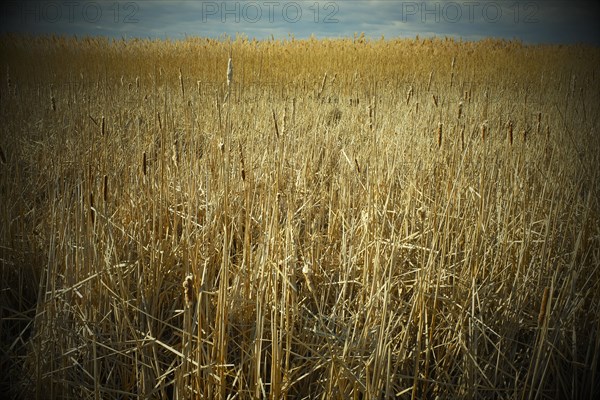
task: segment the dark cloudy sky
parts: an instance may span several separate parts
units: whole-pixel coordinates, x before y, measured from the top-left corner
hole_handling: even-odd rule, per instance
[[[0,32],[26,32],[38,34],[99,35],[117,38],[126,37],[182,39],[187,36],[206,36],[211,37],[245,35],[250,38],[288,38],[290,34],[298,38],[305,38],[313,34],[318,38],[331,37],[351,37],[362,32],[371,38],[415,37],[445,36],[473,40],[488,37],[511,39],[516,38],[528,43],[591,43],[600,46],[600,8],[595,1],[513,0],[443,1],[347,0],[221,0],[211,1],[199,0],[165,1],[153,0],[119,1],[58,0],[54,1],[10,1],[0,3]]]

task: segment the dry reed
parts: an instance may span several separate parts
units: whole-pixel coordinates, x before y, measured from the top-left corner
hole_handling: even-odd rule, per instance
[[[12,398],[90,399],[95,398],[334,398],[590,398],[600,390],[597,380],[598,332],[594,317],[600,308],[598,166],[597,118],[591,118],[600,86],[598,49],[572,46],[535,46],[502,41],[459,42],[437,39],[393,40],[231,40],[189,38],[182,41],[109,41],[98,38],[21,38],[17,36],[0,40],[9,94],[0,96],[3,135],[0,139],[0,245],[3,376],[0,391]],[[528,141],[511,140],[513,128]],[[240,66],[233,77],[232,53]],[[553,75],[552,86],[538,77]],[[542,128],[549,140],[538,140]],[[229,60],[222,55],[229,44]]]

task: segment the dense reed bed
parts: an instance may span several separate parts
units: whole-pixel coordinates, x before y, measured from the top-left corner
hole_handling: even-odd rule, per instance
[[[600,50],[592,47],[530,46],[508,41],[457,42],[450,40],[307,40],[271,41],[190,39],[177,41],[78,39],[4,36],[1,40],[0,133],[0,225],[2,390],[14,398],[94,399],[105,398],[307,399],[470,398],[591,398],[600,391],[598,372],[600,349],[600,210],[599,165]]]

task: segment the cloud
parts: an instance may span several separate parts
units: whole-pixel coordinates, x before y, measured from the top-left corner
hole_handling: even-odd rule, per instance
[[[154,0],[122,1],[115,0],[79,1],[60,1],[43,1],[5,2],[0,5],[0,31],[15,32],[97,35],[120,37],[182,38],[189,35],[216,37],[223,35],[234,36],[238,33],[261,39],[270,37],[285,38],[291,34],[298,38],[305,38],[314,34],[318,37],[349,37],[362,32],[372,38],[384,37],[446,36],[471,40],[487,37],[514,38],[533,43],[562,43],[585,42],[600,44],[600,32],[595,20],[600,9],[596,2],[579,1],[525,0],[436,1],[352,0],[187,0],[174,1]]]

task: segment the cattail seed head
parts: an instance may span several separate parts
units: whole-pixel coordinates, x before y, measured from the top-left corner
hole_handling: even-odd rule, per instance
[[[321,85],[319,92],[317,94],[317,98],[320,98],[324,90],[327,79],[327,72],[325,72]]]
[[[108,198],[108,176],[106,175],[104,175],[103,186],[103,199],[105,203],[107,202]]]
[[[486,142],[485,141],[485,140],[487,132],[487,121],[484,121],[481,125],[480,129],[481,131],[481,135],[482,141]]]
[[[191,308],[193,304],[194,300],[193,281],[193,275],[191,274],[187,276],[186,276],[183,282],[184,301],[187,308]]]
[[[442,143],[443,133],[443,124],[440,122],[438,125],[438,147],[441,147]]]
[[[241,142],[238,142],[239,152],[240,156],[241,172],[241,176],[243,181],[245,181],[245,166],[242,148]]]
[[[233,81],[233,64],[232,59],[233,58],[229,57],[227,71],[227,86],[230,86]]]
[[[90,220],[92,225],[96,224],[95,223],[95,213],[94,200],[93,193],[90,193],[89,197],[90,207]]]
[[[433,70],[432,70],[429,75],[427,87],[427,91],[429,92],[431,87],[433,75]]]
[[[425,206],[422,206],[417,209],[417,213],[421,222],[423,222],[427,216],[427,210]]]
[[[459,102],[458,113],[458,119],[460,119],[462,115],[463,107],[463,102],[461,102],[463,101]]]
[[[180,67],[179,70],[179,78],[181,91],[183,96],[185,95],[184,86],[183,77],[182,72]]]
[[[287,114],[287,110],[285,107],[283,112],[282,129],[282,135],[285,135],[286,129]]]
[[[302,269],[302,271],[305,281],[306,285],[310,292],[314,295],[315,291],[312,279],[313,273],[311,266],[307,263],[305,263]]]
[[[513,122],[509,120],[508,123],[508,137],[510,145],[514,144],[513,143]]]
[[[273,119],[276,136],[279,137],[280,135],[277,121],[276,116],[274,109],[272,109],[272,119]]]
[[[406,100],[406,104],[408,105],[411,98],[413,94],[414,90],[413,91],[413,86],[411,86],[408,91],[407,94]]]
[[[51,109],[52,111],[56,111],[56,100],[53,91],[53,85],[50,85],[50,97]]]

